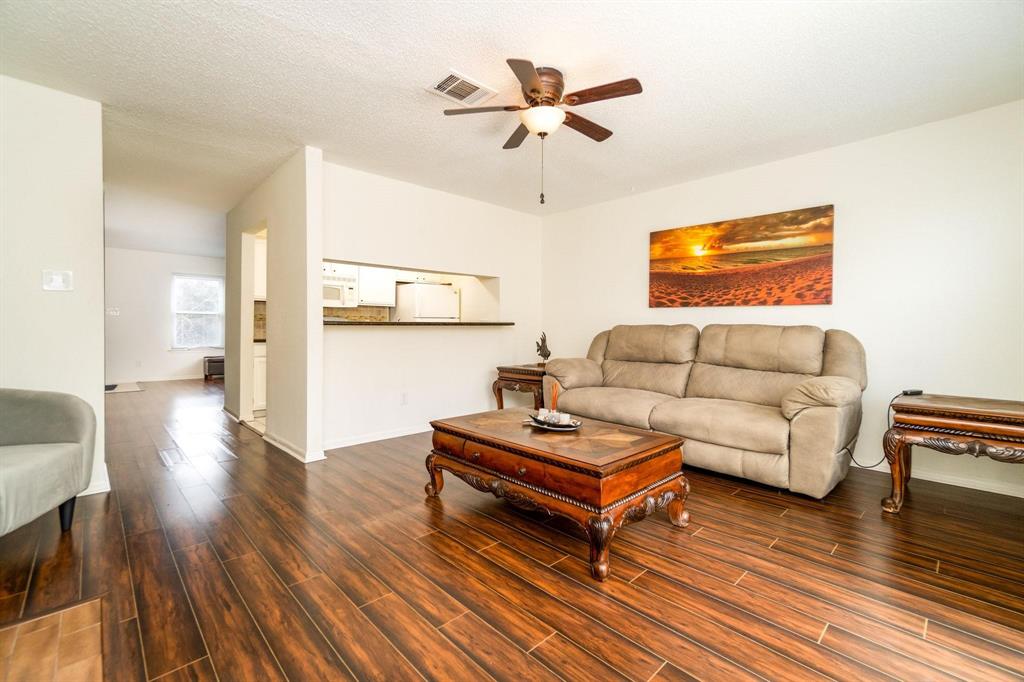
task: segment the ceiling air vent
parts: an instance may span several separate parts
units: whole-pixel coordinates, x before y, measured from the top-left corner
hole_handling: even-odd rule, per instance
[[[447,99],[466,106],[479,104],[489,99],[495,95],[496,91],[466,77],[453,70],[427,89]]]

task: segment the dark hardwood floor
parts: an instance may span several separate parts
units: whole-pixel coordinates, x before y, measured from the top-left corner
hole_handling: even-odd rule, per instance
[[[685,529],[674,528],[663,513],[620,531],[612,548],[612,579],[602,585],[589,578],[585,544],[572,528],[523,513],[450,477],[439,501],[424,497],[429,433],[332,451],[327,460],[304,467],[223,415],[221,386],[191,381],[146,384],[144,392],[107,395],[107,460],[114,492],[80,499],[72,531],[61,536],[55,512],[0,539],[0,625],[36,615],[91,597],[103,596],[105,673],[112,680],[492,679],[502,680],[707,679],[1021,679],[1024,657],[1024,500],[914,480],[909,500],[898,518],[881,513],[879,501],[889,490],[888,476],[855,469],[825,503],[690,469],[692,523]]]

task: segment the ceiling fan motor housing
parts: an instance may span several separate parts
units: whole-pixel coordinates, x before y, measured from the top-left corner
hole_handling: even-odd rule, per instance
[[[540,67],[536,69],[541,85],[540,93],[529,92],[524,86],[523,91],[524,98],[530,106],[552,106],[561,101],[564,88],[564,75],[558,70],[551,67]]]

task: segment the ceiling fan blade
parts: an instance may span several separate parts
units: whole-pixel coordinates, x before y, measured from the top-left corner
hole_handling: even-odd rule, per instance
[[[540,94],[543,90],[541,82],[536,69],[532,62],[528,60],[516,59],[507,59],[507,63],[518,79],[527,93],[533,93]]]
[[[502,106],[496,106],[469,108],[446,109],[443,113],[447,116],[488,112],[507,111],[516,111],[527,108],[526,107],[514,105],[506,105]]]
[[[503,149],[513,149],[519,147],[529,134],[529,130],[525,125],[520,124],[503,146]]]
[[[642,92],[642,87],[639,81],[633,78],[623,80],[577,91],[564,96],[563,101],[568,105],[572,106],[625,96],[638,94]]]
[[[566,116],[564,122],[565,125],[599,142],[603,141],[610,137],[613,133],[609,130],[593,122],[574,113],[566,112]]]

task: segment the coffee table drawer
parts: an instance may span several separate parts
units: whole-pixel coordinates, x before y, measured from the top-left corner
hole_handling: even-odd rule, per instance
[[[453,457],[462,458],[466,440],[460,437],[436,431],[432,435],[432,445],[435,450]]]
[[[544,464],[540,462],[487,446],[468,441],[465,445],[463,457],[468,462],[506,475],[513,479],[525,481],[537,485],[543,485],[544,479]]]

